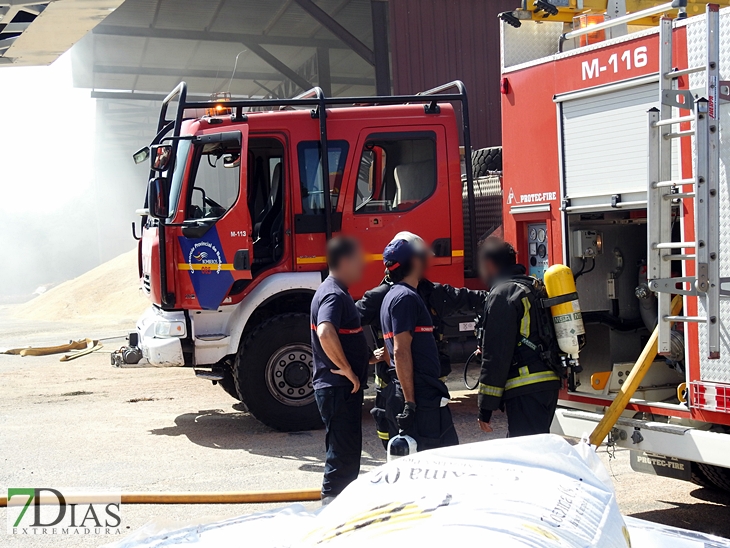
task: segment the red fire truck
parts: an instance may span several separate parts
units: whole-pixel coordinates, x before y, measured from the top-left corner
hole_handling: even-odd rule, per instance
[[[553,424],[555,432],[579,437],[592,431],[621,387],[657,324],[659,355],[609,437],[609,443],[632,449],[632,465],[636,470],[688,479],[730,489],[730,338],[730,291],[730,247],[722,231],[730,225],[728,118],[730,114],[730,61],[730,10],[711,4],[677,0],[611,19],[583,14],[575,3],[542,4],[543,11],[518,10],[502,15],[502,91],[504,178],[504,231],[533,275],[540,276],[548,264],[563,263],[573,268],[588,340],[581,353],[582,372],[574,372]],[[683,299],[682,312],[671,312],[672,297],[678,295]],[[565,23],[578,14],[578,25]]]
[[[183,82],[164,100],[153,144],[135,155],[135,161],[152,160],[139,249],[142,284],[152,303],[129,340],[135,360],[141,355],[155,366],[193,366],[198,377],[218,383],[263,422],[280,430],[301,430],[321,425],[311,383],[312,363],[308,314],[312,296],[326,274],[325,241],[336,233],[356,234],[362,240],[368,261],[365,280],[350,290],[356,299],[383,279],[382,250],[398,231],[415,230],[434,247],[431,277],[461,287],[471,266],[477,231],[465,230],[462,214],[479,230],[490,216],[476,217],[474,205],[485,196],[492,201],[481,210],[500,216],[499,184],[486,184],[475,197],[470,154],[465,156],[463,182],[460,138],[470,151],[467,96],[463,84],[456,82],[417,95],[394,97],[326,98],[319,88],[289,100],[253,99],[208,103],[188,102]],[[453,318],[446,330],[451,354],[462,361],[474,345],[473,318]]]

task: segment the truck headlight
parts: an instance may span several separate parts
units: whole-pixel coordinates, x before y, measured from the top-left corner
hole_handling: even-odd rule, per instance
[[[176,337],[182,337],[186,336],[186,326],[184,321],[178,321],[158,320],[155,323],[154,333],[155,331],[155,337],[161,338]]]

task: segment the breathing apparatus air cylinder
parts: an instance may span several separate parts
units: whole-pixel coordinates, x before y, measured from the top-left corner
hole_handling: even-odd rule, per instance
[[[585,331],[578,299],[574,277],[572,271],[565,265],[558,264],[551,266],[544,274],[544,284],[549,299],[564,298],[564,302],[554,305],[550,307],[557,340],[561,351],[567,354],[574,365],[578,365],[578,355],[585,342]]]

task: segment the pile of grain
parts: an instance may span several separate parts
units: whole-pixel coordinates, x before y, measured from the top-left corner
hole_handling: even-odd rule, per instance
[[[137,263],[137,250],[131,250],[97,267],[74,279],[64,282],[33,299],[14,308],[14,314],[23,319],[42,321],[55,321],[96,317],[101,317],[136,320],[145,308],[149,306],[149,300],[141,293]]]

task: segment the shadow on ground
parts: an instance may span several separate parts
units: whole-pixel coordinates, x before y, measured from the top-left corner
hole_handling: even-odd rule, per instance
[[[710,489],[702,488],[692,492],[690,496],[704,500],[709,500],[714,503],[681,503],[673,501],[659,501],[673,506],[669,508],[629,514],[633,517],[671,526],[712,534],[722,537],[730,538],[730,494],[714,491]]]
[[[304,461],[300,470],[322,472],[324,452],[324,429],[311,431],[293,432],[279,432],[264,425],[238,404],[229,411],[218,409],[201,410],[195,413],[187,413],[177,416],[174,421],[175,425],[151,430],[150,434],[158,436],[185,436],[190,442],[203,447],[232,451],[241,450],[254,454],[284,459]],[[369,411],[373,404],[370,400],[363,408],[363,447],[365,452],[385,458],[385,454],[380,441],[375,439],[374,428]],[[362,465],[381,465],[383,460],[363,456]]]

